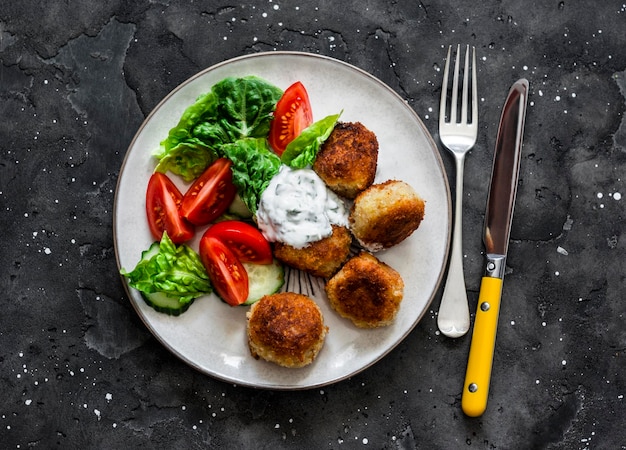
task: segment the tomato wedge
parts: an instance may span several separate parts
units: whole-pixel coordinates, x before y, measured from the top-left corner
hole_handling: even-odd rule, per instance
[[[171,240],[178,245],[192,238],[194,234],[194,229],[192,225],[182,218],[179,214],[179,208],[182,202],[183,196],[179,190],[169,178],[163,173],[155,172],[149,179],[146,196],[146,210],[149,227],[154,238],[160,241],[165,230]]]
[[[235,220],[229,220],[213,224],[205,233],[205,235],[216,237],[228,246],[233,251],[240,261],[261,264],[270,264],[273,260],[271,248],[269,243],[258,229],[247,223]]]
[[[236,189],[232,181],[231,161],[226,158],[220,158],[210,165],[195,181],[184,195],[180,209],[180,215],[194,225],[206,225],[215,219],[226,210],[233,200],[236,193]]]
[[[248,276],[246,271],[242,264],[233,252],[220,240],[205,233],[201,239],[199,246],[199,252],[201,260],[206,269],[214,289],[219,296],[231,306],[237,306],[242,304],[246,301],[249,291]]]
[[[277,155],[281,156],[288,144],[302,132],[306,128],[313,123],[313,117],[310,102],[307,92],[302,83],[298,81],[293,84],[286,90],[278,101],[274,113],[274,117],[270,124],[270,129],[268,139],[269,144]]]

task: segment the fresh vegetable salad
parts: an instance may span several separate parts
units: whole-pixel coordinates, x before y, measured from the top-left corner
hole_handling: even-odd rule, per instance
[[[194,300],[213,292],[229,305],[251,304],[267,294],[275,293],[284,285],[284,269],[273,257],[269,242],[256,226],[255,220],[262,194],[284,164],[294,169],[304,169],[312,165],[321,146],[335,127],[341,113],[314,122],[308,95],[302,83],[296,82],[284,91],[255,75],[239,78],[226,78],[215,85],[185,110],[176,126],[171,129],[155,154],[155,170],[146,187],[146,218],[155,241],[142,255],[141,259],[132,271],[122,269],[121,273],[128,278],[130,286],[140,291],[145,301],[159,312],[175,315],[185,312]],[[201,232],[199,254],[186,243]],[[178,177],[190,186],[184,193],[179,190],[171,177]]]

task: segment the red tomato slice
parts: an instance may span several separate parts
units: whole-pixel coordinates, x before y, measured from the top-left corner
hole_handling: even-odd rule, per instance
[[[194,229],[192,225],[182,218],[179,214],[179,208],[182,202],[183,196],[179,190],[169,178],[163,173],[155,172],[151,177],[148,183],[146,198],[146,211],[150,230],[155,239],[161,240],[164,231],[166,231],[171,240],[178,245],[192,238],[194,234]]]
[[[200,257],[206,269],[212,284],[217,294],[231,306],[236,306],[245,302],[249,294],[248,276],[246,271],[242,264],[232,251],[221,241],[215,237],[205,234],[200,241],[199,248]]]
[[[215,219],[225,211],[234,199],[236,193],[236,189],[232,182],[231,161],[225,158],[220,158],[208,167],[199,178],[195,181],[184,195],[180,209],[180,215],[193,224],[198,225],[206,225]]]
[[[302,83],[298,81],[291,85],[283,94],[277,103],[274,113],[274,118],[270,124],[270,129],[268,139],[270,145],[277,155],[281,156],[288,144],[302,132],[306,128],[313,123],[313,117],[310,102],[307,92]]]
[[[233,251],[240,261],[261,264],[270,264],[273,260],[271,248],[269,243],[258,229],[251,225],[241,221],[232,220],[215,223],[205,232],[205,236],[214,236],[224,243]]]

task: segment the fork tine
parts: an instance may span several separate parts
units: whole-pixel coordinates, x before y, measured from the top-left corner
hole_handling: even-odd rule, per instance
[[[460,44],[458,44],[457,49],[455,61],[455,71],[453,79],[453,85],[451,106],[450,117],[450,123],[456,123],[457,114],[458,90],[458,83],[459,75],[460,67],[459,69],[460,57]]]
[[[463,124],[467,123],[468,105],[468,91],[469,69],[469,55],[470,51],[469,49],[469,45],[467,45],[465,56],[464,72],[463,77],[462,98],[461,119],[461,123]]]
[[[447,54],[446,61],[444,69],[443,81],[441,93],[440,106],[439,124],[440,128],[444,123],[445,125],[446,114],[447,92],[448,80],[451,50],[451,46],[449,46]]]
[[[476,124],[478,121],[478,103],[477,84],[477,80],[476,57],[476,50],[474,46],[473,49],[472,74],[472,124]]]

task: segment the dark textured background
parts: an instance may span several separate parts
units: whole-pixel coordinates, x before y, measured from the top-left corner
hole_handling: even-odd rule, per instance
[[[362,448],[607,449],[626,448],[626,359],[624,240],[626,144],[626,4],[622,1],[537,1],[489,0],[481,2],[435,1],[254,1],[238,4],[226,1],[40,2],[3,0],[0,10],[0,167],[1,282],[0,287],[0,439],[2,448]],[[466,280],[473,312],[483,266],[481,231],[495,136],[501,106],[511,82],[526,76],[531,88],[521,171],[488,410],[480,419],[465,418],[459,407],[470,336],[451,341],[437,332],[438,294],[429,312],[404,342],[375,366],[337,385],[299,392],[273,392],[232,386],[200,374],[174,357],[148,333],[129,303],[116,269],[112,231],[112,211],[117,177],[128,145],[146,115],[173,88],[200,70],[230,58],[261,51],[293,50],[324,54],[348,62],[374,74],[407,99],[437,140],[438,100],[446,46],[459,43],[477,46],[481,101],[479,142],[466,161],[464,244]],[[441,150],[450,177],[453,159]]]

